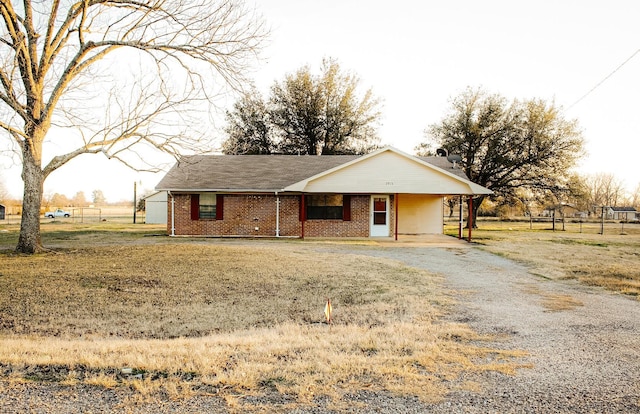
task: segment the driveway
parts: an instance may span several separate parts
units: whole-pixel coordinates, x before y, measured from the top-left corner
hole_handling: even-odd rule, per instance
[[[537,413],[542,412],[565,413],[619,413],[640,412],[640,302],[632,298],[581,285],[571,281],[548,280],[530,273],[524,266],[463,243],[452,243],[446,246],[415,244],[408,242],[399,247],[387,243],[383,249],[363,249],[357,253],[399,260],[411,266],[427,270],[444,276],[446,286],[457,293],[457,304],[449,318],[468,324],[480,333],[496,334],[505,339],[498,346],[529,351],[530,355],[524,362],[533,364],[533,369],[520,369],[515,377],[490,372],[476,379],[485,387],[481,393],[457,392],[442,403],[428,407],[429,412],[492,413]]]

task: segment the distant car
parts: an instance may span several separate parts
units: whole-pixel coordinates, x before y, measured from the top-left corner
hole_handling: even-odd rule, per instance
[[[48,218],[66,217],[70,217],[71,215],[72,214],[68,212],[61,209],[57,209],[54,211],[45,213],[45,217]]]

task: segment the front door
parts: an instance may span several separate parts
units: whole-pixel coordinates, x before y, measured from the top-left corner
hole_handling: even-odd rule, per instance
[[[373,237],[389,237],[389,195],[375,195],[371,197],[371,213],[370,236]]]

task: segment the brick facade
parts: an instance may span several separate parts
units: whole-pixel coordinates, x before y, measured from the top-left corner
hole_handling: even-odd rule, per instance
[[[205,219],[191,220],[191,194],[173,194],[175,209],[173,218],[175,227],[175,235],[202,236],[237,236],[274,237],[276,233],[276,194],[224,194],[223,220]],[[370,195],[351,195],[351,220],[305,220],[304,225],[304,237],[368,237],[370,225]],[[303,224],[300,220],[300,195],[279,195],[280,207],[279,221],[280,237],[301,237],[303,230]],[[168,199],[168,221],[167,230],[171,235],[171,212],[172,200],[170,195]],[[393,197],[391,197],[390,214],[390,235],[394,227]]]

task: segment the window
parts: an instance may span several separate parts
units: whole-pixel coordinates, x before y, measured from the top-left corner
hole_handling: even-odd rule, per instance
[[[204,193],[199,195],[199,219],[216,219],[216,194],[210,193]]]
[[[191,194],[191,220],[198,220],[202,219],[206,220],[223,220],[223,195],[212,193]]]
[[[387,209],[387,198],[374,198],[373,211],[373,224],[378,225],[386,225]]]
[[[343,220],[343,196],[338,194],[318,194],[316,195],[310,195],[306,197],[306,219],[334,219]]]

